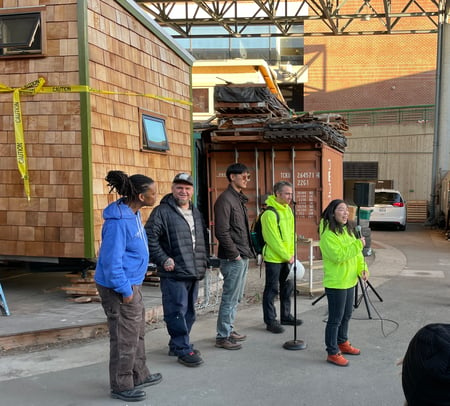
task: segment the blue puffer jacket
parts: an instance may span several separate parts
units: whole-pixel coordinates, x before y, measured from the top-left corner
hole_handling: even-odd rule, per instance
[[[193,213],[195,228],[195,250],[194,252],[192,237],[190,227],[182,214],[179,210],[172,194],[168,194],[161,200],[160,205],[154,208],[145,226],[148,238],[149,249],[151,253],[150,260],[158,266],[158,275],[162,277],[169,277],[181,280],[203,279],[207,266],[207,234],[202,215],[198,209],[191,204],[191,208]],[[163,269],[163,265],[170,256],[175,261],[175,268],[173,272],[168,272]]]

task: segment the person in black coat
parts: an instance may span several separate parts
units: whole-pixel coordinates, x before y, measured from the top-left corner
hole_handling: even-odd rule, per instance
[[[410,342],[403,360],[402,377],[402,385],[406,401],[405,406],[450,406],[450,324],[440,323],[431,323],[419,329]]]
[[[244,164],[234,163],[227,168],[226,175],[229,182],[228,188],[221,193],[214,204],[214,213],[215,235],[218,241],[218,256],[220,260],[220,268],[223,279],[222,297],[219,309],[217,322],[216,347],[231,350],[242,349],[241,341],[246,341],[246,335],[238,333],[235,329],[234,324],[237,313],[238,306],[244,294],[250,258],[254,258],[254,251],[251,241],[249,224],[246,205],[248,198],[243,193],[250,178],[249,170]]]
[[[169,345],[169,356],[178,356],[178,362],[184,365],[192,367],[201,365],[203,361],[198,350],[194,350],[189,335],[195,320],[195,306],[198,295],[199,281],[204,278],[207,266],[207,233],[203,218],[199,210],[193,206],[191,199],[194,191],[192,177],[186,173],[180,173],[175,176],[172,186],[172,193],[166,195],[152,212],[145,226],[149,244],[150,260],[158,266],[164,318],[170,338]]]

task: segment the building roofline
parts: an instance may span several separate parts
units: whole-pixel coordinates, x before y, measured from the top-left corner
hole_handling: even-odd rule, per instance
[[[150,31],[162,41],[188,64],[192,66],[195,58],[177,43],[172,37],[165,33],[164,29],[155,22],[135,1],[131,0],[114,0],[125,9]]]

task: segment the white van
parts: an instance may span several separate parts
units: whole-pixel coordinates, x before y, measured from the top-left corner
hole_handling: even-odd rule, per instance
[[[370,225],[385,224],[392,224],[396,226],[398,230],[404,231],[406,228],[407,214],[406,207],[406,203],[399,191],[391,189],[375,189],[374,204],[370,217]]]

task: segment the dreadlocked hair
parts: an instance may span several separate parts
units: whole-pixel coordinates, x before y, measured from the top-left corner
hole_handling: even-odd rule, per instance
[[[114,190],[121,196],[125,197],[129,201],[134,201],[138,200],[139,194],[146,192],[150,185],[154,183],[153,179],[141,174],[137,174],[129,176],[122,171],[109,171],[105,179],[108,183],[106,185],[110,187],[109,194]]]

